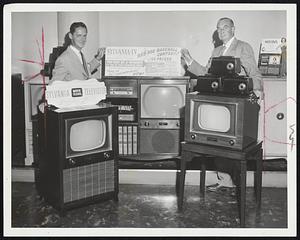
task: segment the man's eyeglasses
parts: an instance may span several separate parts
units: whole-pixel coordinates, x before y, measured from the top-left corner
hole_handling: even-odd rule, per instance
[[[219,32],[223,31],[227,31],[231,29],[231,26],[225,25],[223,28],[217,27],[217,31]]]

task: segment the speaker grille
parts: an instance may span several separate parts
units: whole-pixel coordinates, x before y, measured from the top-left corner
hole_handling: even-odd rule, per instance
[[[173,154],[174,153],[178,154],[179,152],[179,141],[180,143],[179,134],[179,130],[157,129],[141,129],[140,132],[140,152],[143,153],[169,153]]]
[[[64,203],[71,202],[77,200],[83,199],[104,193],[114,191],[114,181],[115,177],[114,170],[114,160],[109,160],[111,161],[106,161],[97,163],[63,170],[63,183]]]
[[[152,141],[152,145],[154,150],[159,153],[168,152],[169,152],[174,148],[175,142],[174,136],[169,132],[167,131],[158,131],[153,134]]]

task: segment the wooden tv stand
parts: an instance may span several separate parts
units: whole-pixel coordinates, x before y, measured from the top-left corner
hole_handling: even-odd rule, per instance
[[[240,223],[241,227],[245,227],[245,218],[246,196],[246,187],[247,165],[247,161],[255,161],[256,165],[256,169],[254,181],[255,194],[256,198],[257,208],[260,208],[261,202],[262,176],[262,156],[263,158],[262,142],[253,143],[245,149],[240,151],[222,147],[217,147],[208,145],[191,143],[185,142],[181,142],[182,151],[180,165],[179,193],[178,196],[178,208],[181,212],[183,204],[184,188],[186,168],[186,163],[191,160],[195,157],[202,157],[203,161],[201,163],[200,186],[200,191],[203,197],[205,194],[205,185],[206,159],[212,160],[212,158],[207,158],[207,156],[220,157],[224,157],[224,161],[238,161],[239,165],[240,182],[238,188],[238,199],[239,207]]]

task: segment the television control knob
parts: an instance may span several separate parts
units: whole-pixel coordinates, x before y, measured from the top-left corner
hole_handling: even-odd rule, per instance
[[[232,63],[228,63],[226,67],[228,70],[232,70],[234,68],[234,64]]]
[[[218,82],[215,81],[211,83],[211,87],[214,89],[217,89],[218,87]]]
[[[144,124],[145,126],[149,126],[150,124],[150,123],[146,121]]]
[[[241,91],[244,91],[246,88],[246,84],[245,83],[241,83],[238,85],[238,89]]]
[[[110,157],[110,154],[106,152],[104,154],[104,158],[107,159]]]
[[[284,119],[284,114],[282,113],[278,113],[276,116],[278,120],[280,120]]]
[[[191,136],[191,140],[192,138],[194,140],[196,137],[193,133]]]
[[[229,143],[232,147],[235,143],[235,141],[234,140],[230,140]]]
[[[75,165],[76,163],[74,159],[70,158],[69,157],[69,161],[68,159],[70,165]]]

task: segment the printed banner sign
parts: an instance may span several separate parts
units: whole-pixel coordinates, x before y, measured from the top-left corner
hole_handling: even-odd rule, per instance
[[[181,59],[181,48],[175,47],[107,47],[105,55],[105,76],[182,76]]]
[[[46,99],[48,104],[53,105],[59,108],[66,108],[84,106],[95,105],[100,101],[106,98],[106,88],[104,82],[100,82],[95,79],[90,79],[85,81],[80,80],[66,81],[55,81],[50,85],[46,86]]]
[[[263,39],[262,42],[261,46],[260,53],[265,54],[281,54],[281,40],[280,38],[278,39]]]

